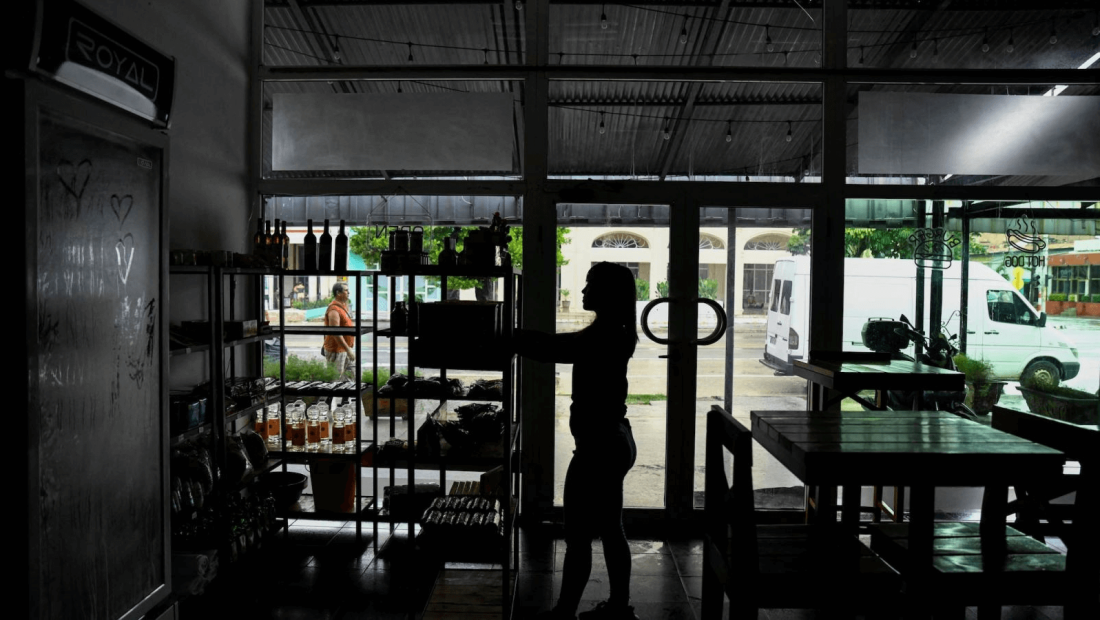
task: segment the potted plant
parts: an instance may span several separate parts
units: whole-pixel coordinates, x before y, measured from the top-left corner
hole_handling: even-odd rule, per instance
[[[1045,309],[1048,315],[1057,315],[1061,314],[1067,301],[1067,294],[1063,293],[1054,293],[1049,295],[1045,304]]]
[[[1095,394],[1062,386],[1055,386],[1040,382],[1030,382],[1021,385],[1020,389],[1031,412],[1060,420],[1077,424],[1100,424],[1100,389]]]
[[[570,302],[568,298],[571,292],[567,289],[561,289],[560,291],[561,299],[561,306],[563,312],[569,312]]]
[[[992,380],[992,364],[982,359],[973,359],[964,354],[959,354],[954,357],[955,366],[965,375],[965,379],[968,389],[965,403],[977,413],[982,415],[989,414],[997,403],[1007,382]]]

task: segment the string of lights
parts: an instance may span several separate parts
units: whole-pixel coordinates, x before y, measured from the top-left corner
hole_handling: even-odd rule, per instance
[[[990,34],[1008,33],[1005,51],[1010,54],[1015,50],[1014,30],[1049,22],[1052,27],[1047,41],[1052,45],[1057,43],[1056,18],[1038,18],[994,26],[977,26],[937,29],[934,34],[917,32],[910,37],[899,36],[887,41],[849,45],[846,50],[860,50],[862,59],[864,50],[910,42],[911,47],[910,56],[915,58],[913,51],[923,43],[934,42],[936,50],[934,55],[938,55],[938,42],[982,35],[981,51],[990,52]],[[671,15],[684,18],[679,38],[681,45],[689,41],[687,25],[691,19],[705,20],[763,28],[765,32],[764,51],[724,52],[706,54],[711,58],[723,58],[782,54],[785,58],[790,54],[821,54],[821,47],[793,49],[776,49],[771,37],[771,30],[806,30],[820,32],[819,28],[778,25],[682,14],[654,8],[631,5],[620,5],[638,10]],[[339,62],[339,39],[343,39],[408,47],[407,62],[414,62],[413,47],[473,52],[481,52],[484,64],[488,64],[489,52],[499,55],[517,51],[493,48],[404,41],[384,38],[325,33],[312,30],[265,24],[265,28],[333,37],[335,41],[334,56]],[[683,53],[570,52],[560,51],[555,53],[563,64],[565,56],[577,56],[611,58],[632,58],[636,65],[638,58],[670,58],[683,57]],[[901,35],[895,30],[848,30],[849,34]],[[1100,11],[1094,15],[1093,36],[1100,36]],[[1089,12],[1079,11],[1065,17],[1066,22],[1087,17]],[[296,51],[267,42],[267,44],[322,60],[328,59]],[[600,27],[606,30],[608,22],[605,12],[601,12]]]

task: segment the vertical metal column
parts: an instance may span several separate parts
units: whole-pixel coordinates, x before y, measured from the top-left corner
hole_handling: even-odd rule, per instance
[[[825,203],[814,210],[811,225],[812,232],[809,353],[842,350],[842,331],[835,327],[843,325],[844,276],[844,249],[847,99],[845,79],[837,72],[844,68],[846,61],[847,4],[841,0],[824,3],[823,20],[824,51],[823,66],[834,72],[825,78],[823,90],[823,121],[822,168]],[[817,411],[828,397],[823,390],[816,390],[808,383],[808,408]]]
[[[732,306],[735,302],[735,293],[737,241],[736,231],[737,215],[737,209],[729,209],[727,223],[727,262],[726,266],[725,309],[727,317],[727,329],[725,337],[725,357],[724,366],[725,370],[724,385],[724,407],[727,412],[733,412],[732,402],[734,387],[734,369],[735,325],[732,319]]]
[[[931,292],[928,329],[926,333],[931,338],[939,331],[942,321],[943,299],[943,262],[936,260],[931,275]],[[933,201],[932,226],[935,230],[945,228],[944,215],[944,202],[940,200]]]
[[[965,354],[967,349],[969,279],[970,243],[970,233],[971,225],[969,213],[969,202],[964,202],[962,210],[962,258],[960,286],[959,334],[959,352]]]
[[[699,236],[700,211],[693,199],[670,205],[670,279],[669,328],[666,429],[666,441],[665,514],[671,520],[688,519],[693,509],[694,447],[697,368],[698,308]]]
[[[548,155],[547,74],[534,68],[548,65],[549,49],[549,0],[535,0],[525,4],[526,54],[527,76],[524,83],[526,107],[523,111],[525,132],[523,177],[525,184],[523,216],[524,237],[523,264],[528,284],[522,288],[522,327],[553,333],[555,329],[554,313],[556,273],[556,202],[541,191],[546,179]],[[523,360],[521,366],[522,401],[520,410],[523,428],[521,452],[525,455],[521,512],[536,519],[553,508],[554,436],[555,398],[554,391],[554,365]]]

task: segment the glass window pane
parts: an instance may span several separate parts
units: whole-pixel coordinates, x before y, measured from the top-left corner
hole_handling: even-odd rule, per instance
[[[1100,153],[1090,138],[1100,132],[1100,85],[1062,87],[1055,84],[1010,85],[919,85],[849,84],[848,93],[856,108],[848,115],[848,184],[943,185],[947,186],[1074,185],[1096,186],[1100,181]]]
[[[549,85],[549,175],[553,178],[700,180],[736,182],[820,182],[821,86],[816,83],[781,83],[768,85],[740,82],[650,82],[554,80]]]

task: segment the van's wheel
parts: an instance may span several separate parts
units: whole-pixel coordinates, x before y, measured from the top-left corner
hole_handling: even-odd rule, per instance
[[[1027,367],[1021,377],[1021,384],[1026,386],[1033,383],[1038,383],[1053,387],[1058,385],[1060,381],[1060,372],[1058,367],[1052,362],[1044,360],[1037,360]]]

